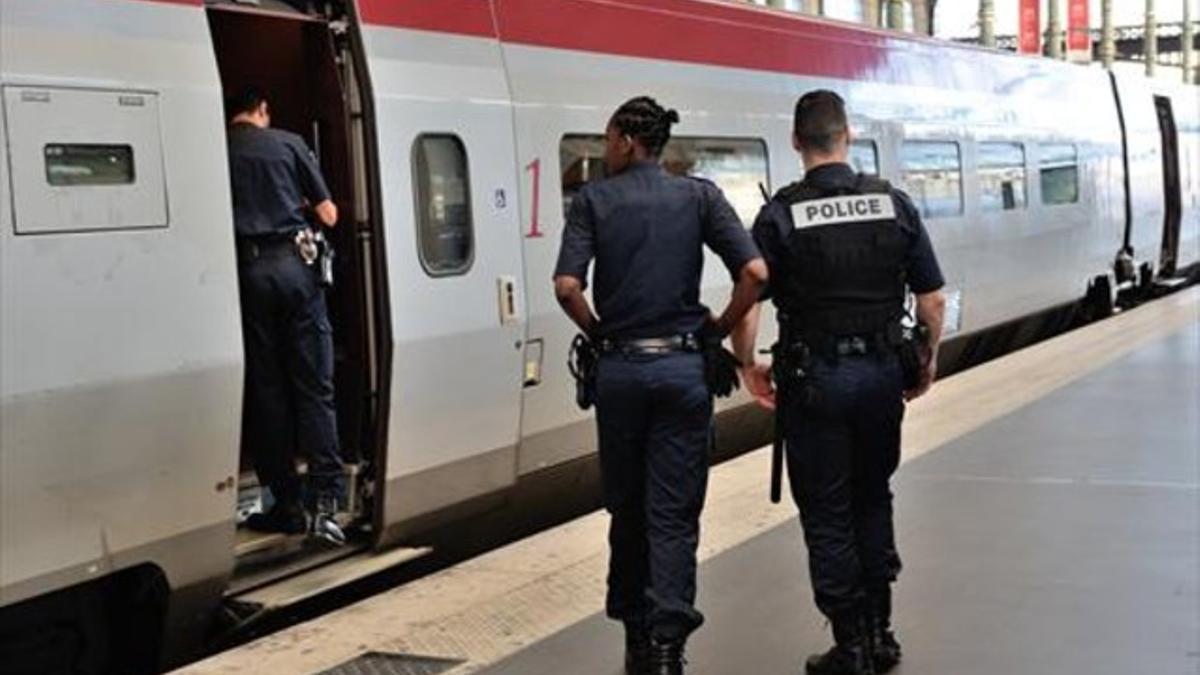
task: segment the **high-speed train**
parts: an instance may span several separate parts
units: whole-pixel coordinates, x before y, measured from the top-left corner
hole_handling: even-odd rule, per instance
[[[237,526],[256,493],[240,437],[243,356],[222,94],[253,82],[269,93],[276,125],[301,133],[317,154],[343,217],[334,231],[338,280],[332,291],[340,432],[354,487],[359,555],[372,555],[503,501],[529,479],[591,460],[596,452],[590,418],[576,408],[565,360],[573,329],[557,308],[550,281],[566,204],[582,183],[602,177],[601,133],[616,105],[644,92],[679,110],[684,118],[662,160],[669,170],[715,180],[749,225],[763,197],[801,176],[790,142],[791,107],[802,92],[820,86],[841,92],[853,114],[855,165],[906,187],[922,210],[949,281],[951,352],[966,357],[998,332],[1066,306],[1108,312],[1119,291],[1183,276],[1200,261],[1200,92],[1185,87],[713,0],[2,0],[0,15],[0,655],[35,672],[130,672],[165,667],[193,654],[222,600],[244,587],[250,557],[257,585],[296,571],[306,557],[288,541],[259,541]],[[762,438],[736,432],[754,419],[747,397],[723,406],[718,437],[747,449]],[[730,290],[727,276],[708,264],[704,295],[716,306]]]

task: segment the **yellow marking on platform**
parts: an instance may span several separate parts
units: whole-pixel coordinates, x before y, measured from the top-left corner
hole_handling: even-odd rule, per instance
[[[603,609],[608,515],[599,511],[317,619],[277,633],[178,671],[187,674],[318,673],[369,651],[393,651],[467,659],[449,675],[475,673]],[[929,452],[1109,364],[1137,348],[1200,321],[1200,289],[1193,288],[939,382],[929,395],[909,407],[904,434],[904,462]],[[714,467],[702,525],[701,560],[707,560],[795,518],[793,505],[771,505],[766,497],[770,449],[762,449]],[[779,564],[799,565],[797,558]]]

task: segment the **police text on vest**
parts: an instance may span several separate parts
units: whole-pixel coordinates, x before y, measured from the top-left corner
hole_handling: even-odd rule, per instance
[[[866,222],[895,219],[894,202],[889,194],[867,194],[833,197],[796,203],[792,207],[793,222],[797,229],[854,222]]]

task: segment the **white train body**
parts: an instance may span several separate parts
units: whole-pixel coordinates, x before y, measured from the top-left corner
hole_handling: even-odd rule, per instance
[[[362,386],[376,406],[361,451],[374,476],[374,546],[391,545],[457,506],[510,489],[523,477],[595,454],[590,417],[577,410],[564,359],[574,330],[556,306],[550,282],[563,220],[564,139],[599,135],[617,103],[646,92],[682,112],[676,136],[766,149],[766,185],[772,192],[801,176],[790,142],[791,107],[803,91],[826,86],[846,96],[857,137],[874,143],[881,176],[906,186],[905,142],[956,143],[961,207],[926,221],[950,286],[954,332],[964,337],[1079,300],[1098,278],[1110,277],[1123,249],[1157,274],[1200,262],[1200,97],[1194,87],[1173,88],[1076,66],[1006,55],[707,0],[561,0],[358,0],[343,26],[365,115],[350,124],[354,193],[339,195],[364,221]],[[212,16],[240,11],[189,0],[4,0],[0,5],[0,83],[3,95],[0,156],[0,607],[13,606],[125,570],[153,570],[173,592],[165,614],[167,632],[183,631],[217,600],[233,569],[243,361],[218,49],[214,47]],[[455,187],[434,180],[444,199],[466,190],[471,232],[466,261],[451,271],[430,260],[420,216],[449,207],[419,202],[415,144],[433,138],[439,163],[465,150],[467,177]],[[1165,185],[1157,97],[1172,104],[1179,151],[1180,237],[1164,255]],[[1023,208],[984,209],[983,154],[1020,147]],[[1075,200],[1044,204],[1071,171],[1049,156],[1074,147]],[[110,184],[73,183],[91,154],[117,167]],[[703,276],[708,303],[718,307],[730,288],[719,265],[709,264]],[[752,215],[754,173],[748,171],[730,197]],[[953,183],[953,168],[923,174],[934,191]],[[301,22],[279,9],[261,19]]]

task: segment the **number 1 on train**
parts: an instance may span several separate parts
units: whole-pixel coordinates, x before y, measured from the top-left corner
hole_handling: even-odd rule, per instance
[[[532,190],[530,227],[526,237],[529,238],[541,238],[545,234],[540,230],[539,221],[540,199],[540,158],[536,158],[524,168],[532,174]]]

